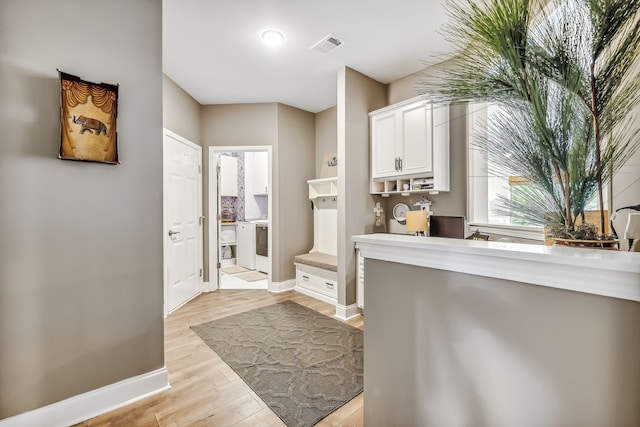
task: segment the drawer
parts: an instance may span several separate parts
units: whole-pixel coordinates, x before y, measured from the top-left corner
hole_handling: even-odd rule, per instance
[[[296,281],[298,286],[306,289],[311,290],[332,298],[337,298],[337,280],[335,272],[319,269],[304,265],[296,264]]]

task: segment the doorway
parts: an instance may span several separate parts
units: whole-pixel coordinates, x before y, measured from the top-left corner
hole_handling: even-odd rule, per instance
[[[202,205],[201,178],[202,148],[195,144],[164,128],[163,139],[163,185],[164,189],[163,206],[163,229],[165,307],[164,314],[168,314],[200,294],[202,290],[203,275],[202,254],[203,249],[202,226]]]
[[[209,281],[212,289],[269,289],[272,279],[272,199],[271,195],[272,181],[272,146],[217,146],[209,148],[209,216],[212,220],[209,225]]]

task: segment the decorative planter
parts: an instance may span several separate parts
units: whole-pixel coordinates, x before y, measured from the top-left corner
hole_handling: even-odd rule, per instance
[[[554,245],[576,247],[591,248],[613,250],[619,250],[619,239],[609,240],[587,240],[571,239],[553,238]]]

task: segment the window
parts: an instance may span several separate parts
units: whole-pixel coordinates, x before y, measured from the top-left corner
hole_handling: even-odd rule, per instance
[[[496,172],[485,149],[478,148],[474,139],[482,132],[487,132],[487,122],[491,115],[498,113],[499,107],[487,104],[469,104],[468,109],[468,188],[467,213],[470,224],[484,232],[529,239],[542,240],[543,234],[542,227],[534,225],[523,219],[497,208],[499,196],[509,199],[523,197],[524,189],[528,184],[527,180],[514,174],[508,175]]]
[[[495,105],[477,103],[468,105],[468,186],[467,215],[471,225],[483,232],[515,237],[537,240],[543,240],[543,228],[526,220],[508,212],[503,208],[498,208],[498,198],[514,199],[527,197],[527,191],[528,181],[514,173],[510,174],[498,173],[491,161],[486,150],[478,147],[475,140],[483,132],[487,132],[487,122],[493,114],[504,113],[500,111],[500,107]],[[594,195],[584,211],[590,218],[590,212],[598,210],[597,194]],[[608,206],[608,189],[605,185],[605,206]]]

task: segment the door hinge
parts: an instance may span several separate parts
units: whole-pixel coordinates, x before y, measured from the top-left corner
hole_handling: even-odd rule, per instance
[[[217,269],[220,269],[221,267],[221,263],[219,262],[217,262]]]
[[[201,267],[199,271],[199,276],[202,277],[203,275],[203,270]]]
[[[201,165],[198,165],[198,173],[202,173],[201,169]]]
[[[216,167],[216,170],[218,174],[220,173],[221,169],[219,163]]]
[[[198,220],[200,226],[201,225],[202,225],[204,221],[205,217],[206,216],[200,216]]]
[[[221,220],[221,216],[219,213],[217,216],[217,220],[220,221]]]

